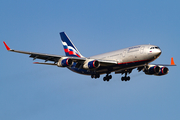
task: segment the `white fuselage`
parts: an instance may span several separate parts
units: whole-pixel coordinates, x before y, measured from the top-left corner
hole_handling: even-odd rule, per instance
[[[90,58],[97,59],[114,60],[115,60],[119,63],[130,62],[136,61],[149,60],[154,60],[161,54],[161,50],[159,49],[149,49],[152,47],[156,47],[158,46],[150,45],[139,45],[137,46],[130,47],[128,48],[122,49],[115,51],[110,52],[98,55],[90,57]]]
[[[136,46],[135,46],[127,48],[114,51],[98,55],[89,57],[91,59],[96,59],[109,60],[113,60],[117,61],[118,64],[116,65],[111,65],[104,67],[103,66],[103,65],[99,68],[95,70],[100,74],[104,74],[105,73],[117,71],[125,69],[129,69],[140,66],[147,64],[153,61],[160,56],[161,52],[160,48],[156,46],[152,45],[138,45]],[[73,65],[70,69],[78,73],[85,74],[93,74],[91,73],[95,71],[93,71],[81,69],[73,69]]]

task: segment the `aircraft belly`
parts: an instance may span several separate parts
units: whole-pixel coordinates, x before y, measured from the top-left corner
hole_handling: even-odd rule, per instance
[[[109,73],[121,70],[132,69],[137,67],[142,66],[146,63],[148,63],[152,61],[153,60],[142,60],[132,61],[137,59],[129,59],[128,61],[114,65],[110,66],[100,66],[98,69],[90,70],[80,68],[79,70],[79,68],[75,68],[75,65],[71,67],[68,67],[68,69],[70,69],[72,71],[80,74],[89,75],[96,73],[103,74]]]
[[[118,70],[132,69],[137,67],[142,66],[146,63],[148,63],[152,60],[140,60],[142,61],[137,61],[124,63],[116,65],[109,67],[106,68],[105,66],[104,68],[102,67],[99,68],[95,71],[101,74],[104,74],[109,72],[120,71]]]

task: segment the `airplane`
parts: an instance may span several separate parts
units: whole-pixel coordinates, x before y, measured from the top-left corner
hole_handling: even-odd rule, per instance
[[[123,81],[129,81],[131,77],[126,75],[131,73],[133,69],[137,68],[138,72],[142,71],[147,75],[153,75],[160,76],[168,74],[169,70],[166,66],[176,66],[174,62],[173,57],[171,59],[171,64],[164,65],[162,64],[148,64],[158,58],[161,54],[161,50],[158,46],[154,45],[139,45],[126,48],[102,54],[89,57],[84,57],[78,50],[66,34],[65,32],[60,32],[60,36],[63,46],[65,54],[65,56],[59,55],[46,54],[30,52],[22,51],[11,49],[10,48],[3,40],[3,42],[5,46],[8,51],[26,54],[30,55],[29,57],[33,58],[33,60],[37,59],[41,59],[46,61],[44,62],[34,62],[34,64],[52,65],[60,67],[66,67],[72,71],[80,74],[87,75],[91,76],[91,78],[99,78],[101,74],[106,74],[106,75],[103,79],[104,81],[108,81],[113,78],[112,77],[111,73],[115,71],[115,74],[126,74],[120,79]],[[46,62],[49,61],[51,62]]]

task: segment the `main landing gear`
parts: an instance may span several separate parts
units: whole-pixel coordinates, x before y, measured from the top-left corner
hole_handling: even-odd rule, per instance
[[[108,80],[112,79],[112,75],[107,74],[103,79],[105,81],[110,81]]]
[[[91,78],[95,78],[95,79],[100,77],[100,74],[93,74],[92,73]]]
[[[127,72],[125,72],[125,76],[120,79],[123,81],[129,81],[130,79],[129,75],[127,78]]]
[[[107,75],[102,79],[105,81],[110,81],[108,80],[112,79],[112,75],[108,75],[111,73],[107,73]],[[100,77],[100,74],[96,73],[95,73],[91,75],[91,78],[95,78],[95,79]]]
[[[125,81],[129,81],[130,80],[130,76],[127,76],[128,73],[129,75],[132,71],[132,69],[127,69],[129,70],[125,70],[118,72],[116,72],[116,74],[121,73],[121,74],[125,74],[125,76],[120,78],[122,79],[120,80]],[[108,82],[111,78],[112,80],[112,75],[108,75],[111,73],[109,71],[103,79],[103,81],[107,81]],[[95,72],[92,74],[91,73],[91,78],[95,78],[95,79],[100,77],[100,74]]]

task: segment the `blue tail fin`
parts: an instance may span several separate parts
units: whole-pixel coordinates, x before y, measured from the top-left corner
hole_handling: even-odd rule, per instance
[[[64,49],[66,56],[83,57],[75,46],[65,33],[66,32],[61,32],[60,35]]]

